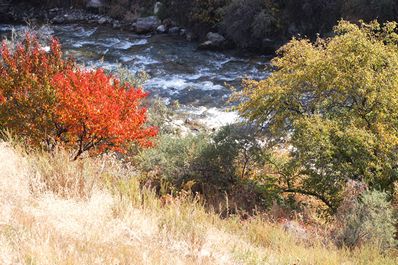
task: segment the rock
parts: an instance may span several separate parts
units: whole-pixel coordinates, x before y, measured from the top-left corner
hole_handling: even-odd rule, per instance
[[[157,32],[163,34],[164,32],[165,34],[167,30],[165,26],[163,25],[159,25],[161,26],[158,26],[156,30]]]
[[[222,50],[226,48],[226,40],[222,35],[217,33],[209,32],[206,36],[206,41],[205,41],[200,44],[199,43],[198,49],[203,50]]]
[[[225,40],[225,39],[222,35],[217,33],[209,32],[206,36],[207,40],[211,42],[215,45],[219,45],[223,43]]]
[[[181,29],[180,32],[180,36],[186,36],[187,31],[185,30],[187,29]]]
[[[211,50],[213,47],[213,45],[211,41],[207,41],[200,43],[198,47],[199,50]]]
[[[101,8],[105,7],[105,4],[103,0],[88,0],[86,6],[88,8]]]
[[[169,29],[169,33],[172,34],[179,34],[180,30],[180,28],[178,27],[172,27]]]
[[[62,16],[57,16],[53,18],[52,21],[52,22],[57,24],[61,24],[65,23],[66,19]]]
[[[121,25],[120,21],[116,20],[117,21],[114,21],[112,25],[113,29],[121,29],[122,25]]]
[[[163,6],[164,5],[160,2],[156,2],[154,8],[154,15],[158,15]]]
[[[150,16],[148,17],[138,18],[136,22],[135,24],[134,22],[134,27],[136,32],[142,34],[149,33],[155,31],[160,24],[160,20],[156,17],[154,16]]]
[[[98,20],[98,24],[101,25],[102,25],[108,22],[108,19],[104,17],[102,17]]]

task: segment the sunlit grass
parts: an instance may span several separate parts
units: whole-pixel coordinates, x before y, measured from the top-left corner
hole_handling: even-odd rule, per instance
[[[390,251],[383,255],[375,246],[365,246],[355,250],[339,249],[326,240],[310,233],[307,239],[285,231],[283,227],[259,216],[244,221],[234,216],[222,220],[217,214],[206,211],[199,199],[194,199],[187,194],[182,194],[177,198],[158,198],[155,193],[140,186],[135,168],[124,164],[112,156],[97,158],[86,158],[73,162],[68,161],[69,154],[62,150],[49,154],[35,151],[27,152],[16,144],[0,143],[0,264],[260,264],[384,264],[398,264],[397,254]]]

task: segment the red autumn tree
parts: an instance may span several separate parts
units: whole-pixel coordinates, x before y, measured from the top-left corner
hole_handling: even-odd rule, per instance
[[[44,144],[50,147],[61,143],[75,150],[74,159],[78,158],[84,151],[93,150],[100,152],[107,150],[124,151],[130,142],[135,142],[143,146],[147,146],[151,144],[149,139],[156,135],[156,129],[152,127],[145,127],[146,119],[146,110],[142,105],[142,100],[148,95],[141,90],[137,89],[128,84],[121,84],[119,80],[109,75],[105,74],[103,70],[87,71],[79,69],[73,61],[64,59],[58,41],[51,39],[50,51],[44,50],[36,37],[27,34],[24,40],[13,46],[3,42],[0,52],[0,129],[7,128],[19,136],[27,139],[31,145],[40,146]]]
[[[72,61],[63,59],[60,45],[56,39],[52,39],[50,45],[50,51],[48,52],[41,46],[38,40],[34,35],[26,34],[24,40],[12,45],[4,41],[0,49],[0,128],[6,128],[11,130],[20,137],[27,138],[31,144],[37,145],[43,142],[49,143],[51,137],[62,134],[62,130],[57,124],[56,118],[54,115],[55,92],[51,84],[53,77],[57,74],[68,69],[73,69],[74,65]]]
[[[151,144],[149,138],[155,136],[157,132],[154,127],[145,127],[146,119],[146,108],[141,106],[142,100],[148,95],[141,89],[137,89],[127,84],[121,84],[120,81],[104,73],[102,69],[94,71],[88,71],[80,70],[74,71],[70,70],[59,74],[54,78],[53,84],[56,89],[57,102],[56,113],[60,123],[64,126],[67,141],[76,147],[75,159],[84,152],[97,146],[97,150],[113,149],[111,150],[123,151],[126,147],[126,143],[132,142],[136,142],[143,146],[147,146]]]

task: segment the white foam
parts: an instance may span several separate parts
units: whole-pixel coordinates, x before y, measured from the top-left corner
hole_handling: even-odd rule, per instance
[[[212,81],[192,82],[185,76],[181,76],[177,75],[169,78],[154,78],[149,80],[146,84],[147,87],[154,87],[166,90],[170,90],[170,94],[174,94],[178,92],[187,88],[191,88],[208,91],[215,90],[220,90],[224,88],[223,86],[213,83]]]
[[[87,30],[82,27],[78,27],[74,29],[73,30],[73,35],[76,37],[89,37],[93,35],[97,30],[97,27]]]
[[[194,116],[193,118],[207,127],[216,129],[227,125],[239,122],[241,118],[236,111],[227,111],[226,109],[216,108],[209,108],[202,106],[198,107],[184,107],[181,111],[188,113]]]
[[[148,42],[149,41],[145,39],[141,39],[132,42],[124,40],[121,41],[112,46],[112,48],[126,50],[134,46],[138,46],[147,44]]]

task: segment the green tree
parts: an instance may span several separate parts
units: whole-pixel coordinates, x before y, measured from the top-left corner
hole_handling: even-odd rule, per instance
[[[290,160],[285,166],[292,170],[288,178],[284,173],[283,182],[285,191],[302,193],[314,196],[323,201],[334,211],[341,199],[339,195],[348,179],[362,180],[371,187],[384,190],[390,190],[397,179],[398,159],[398,41],[397,23],[388,23],[382,26],[378,23],[355,25],[342,20],[335,28],[335,36],[328,39],[318,39],[314,44],[306,39],[299,40],[294,39],[278,51],[278,56],[272,62],[275,70],[268,79],[260,81],[247,80],[243,91],[236,95],[243,101],[238,108],[243,116],[260,125],[272,136],[268,144],[275,146],[283,143],[288,152]]]

